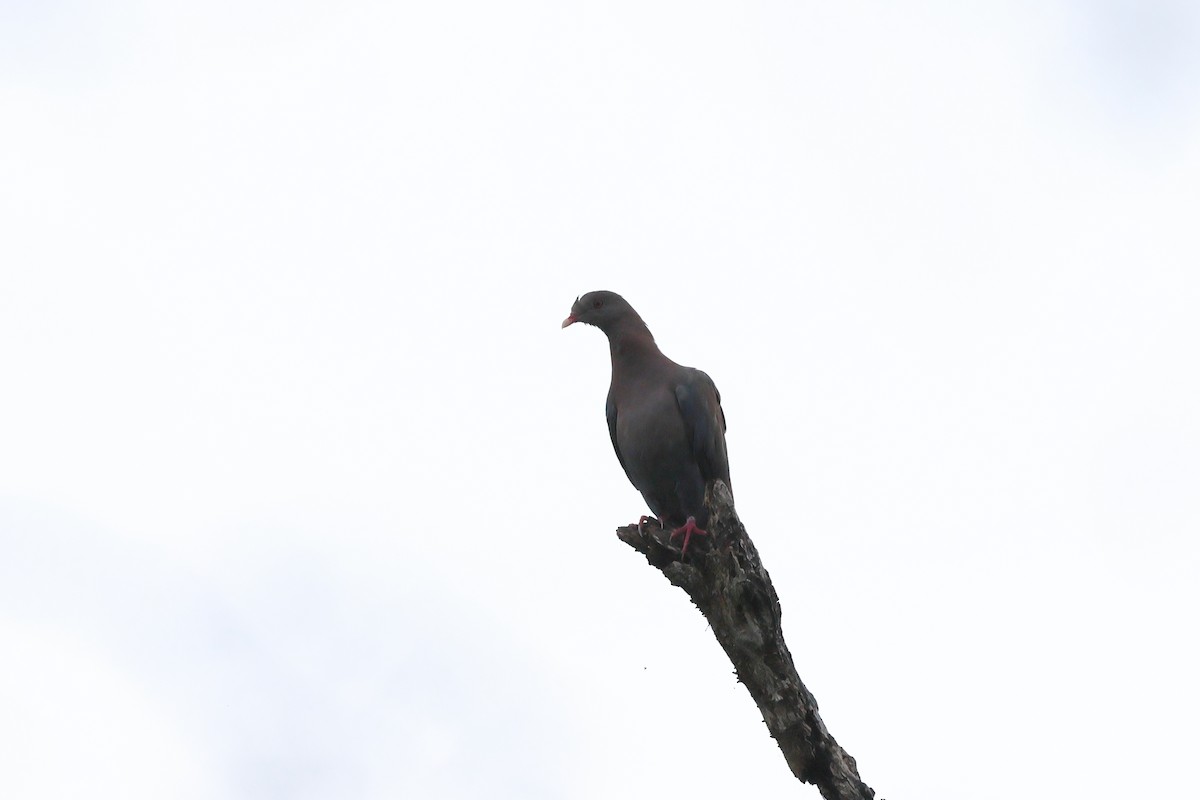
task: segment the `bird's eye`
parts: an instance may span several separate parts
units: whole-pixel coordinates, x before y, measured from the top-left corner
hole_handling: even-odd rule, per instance
[[[593,301],[593,308],[600,309],[604,304],[603,300],[597,299]]]

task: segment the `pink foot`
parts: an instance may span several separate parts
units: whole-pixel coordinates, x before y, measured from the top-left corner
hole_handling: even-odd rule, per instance
[[[659,524],[660,528],[664,527],[661,521],[653,517],[642,515],[639,520],[638,525],[639,534],[645,536],[644,527],[645,523],[652,522]]]
[[[683,534],[684,538],[684,542],[681,552],[681,560],[685,554],[692,535],[707,535],[706,531],[697,527],[694,516],[689,516],[683,526],[674,530],[669,537],[672,541],[678,534]]]

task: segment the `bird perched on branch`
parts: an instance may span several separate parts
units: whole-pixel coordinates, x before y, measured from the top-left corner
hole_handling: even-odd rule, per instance
[[[693,535],[704,535],[709,516],[703,502],[707,481],[717,479],[730,483],[725,436],[726,425],[718,391],[707,373],[675,363],[660,351],[645,323],[624,298],[610,291],[594,291],[577,298],[561,327],[565,328],[579,321],[600,328],[608,337],[612,364],[612,377],[605,410],[614,450],[631,483],[640,492],[662,528],[672,527],[671,539],[683,535],[682,559]],[[642,516],[639,528],[650,519]]]

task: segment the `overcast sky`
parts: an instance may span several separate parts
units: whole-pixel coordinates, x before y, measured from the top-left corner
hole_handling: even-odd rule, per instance
[[[776,583],[791,651],[830,728],[882,799],[1179,797],[1194,781],[1200,591],[1200,9],[1192,2],[843,3],[83,2],[0,3],[0,789],[2,798],[771,798],[819,796],[795,782],[721,650],[688,600],[611,533],[647,511],[613,456],[602,413],[610,365],[600,331],[558,327],[577,294],[604,287],[626,295],[672,359],[707,370],[723,394],[737,508]]]

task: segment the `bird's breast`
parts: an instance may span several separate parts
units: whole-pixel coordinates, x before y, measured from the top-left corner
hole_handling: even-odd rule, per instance
[[[666,391],[655,391],[642,394],[633,402],[622,403],[618,399],[616,429],[617,442],[626,461],[638,472],[642,472],[664,466],[669,462],[684,458],[686,451],[686,436],[683,421],[679,413],[674,394]]]

